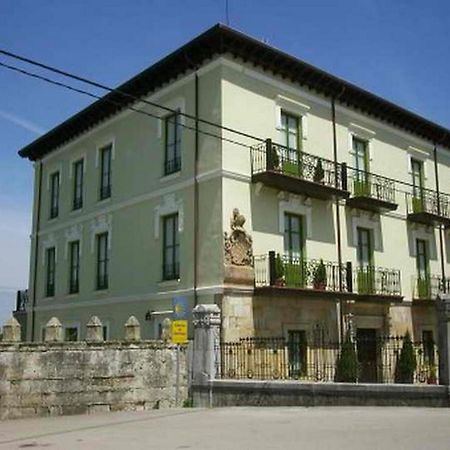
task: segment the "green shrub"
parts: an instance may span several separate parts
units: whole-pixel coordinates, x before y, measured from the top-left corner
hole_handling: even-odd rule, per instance
[[[320,261],[317,267],[315,268],[313,276],[313,282],[314,288],[319,289],[323,289],[326,287],[327,281],[327,276],[325,264],[324,265],[323,259],[320,259]]]
[[[342,345],[340,353],[337,360],[336,365],[335,382],[345,382],[354,383],[357,381],[359,372],[359,367],[356,350],[354,345],[351,340],[349,332],[346,333],[345,339]]]
[[[396,383],[413,383],[414,375],[417,365],[416,357],[415,354],[409,331],[407,331],[404,338],[402,348],[396,366],[395,379]]]
[[[275,278],[278,280],[282,279],[284,276],[284,264],[282,258],[279,253],[278,253],[275,260]]]
[[[324,178],[325,174],[322,164],[322,160],[320,159],[318,159],[318,161],[314,169],[313,180],[314,182],[318,183],[322,183]]]

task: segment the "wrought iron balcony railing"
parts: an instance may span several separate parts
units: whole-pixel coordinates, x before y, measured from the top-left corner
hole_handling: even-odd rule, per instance
[[[358,267],[351,270],[351,263],[347,263],[347,276],[352,278],[352,283],[347,279],[347,285],[351,284],[350,291],[362,295],[397,296],[401,296],[401,270],[384,268],[372,266]]]
[[[442,223],[446,225],[450,225],[450,195],[440,193],[438,197],[436,192],[424,189],[419,189],[413,193],[405,193],[406,199],[407,215],[409,220],[427,224]]]
[[[26,288],[25,290],[21,290],[17,291],[16,302],[16,307],[15,311],[17,312],[21,312],[25,311],[29,300],[28,291]]]
[[[312,155],[299,150],[286,147],[282,145],[273,143],[270,139],[251,148],[252,177],[258,177],[258,175],[269,174],[281,176],[299,180],[313,184],[308,190],[314,194],[313,188],[318,196],[324,195],[324,189],[333,189],[335,195],[348,196],[347,189],[347,173],[345,164],[340,164],[330,160]],[[267,179],[262,182],[271,180]]]
[[[275,287],[297,289],[308,289],[316,291],[333,292],[343,292],[360,296],[366,296],[401,297],[401,275],[400,270],[382,268],[373,266],[353,268],[352,262],[348,262],[340,267],[339,263],[315,259],[313,260],[277,254],[271,250],[268,255],[254,256],[255,282],[255,287]]]
[[[349,180],[349,189],[351,193],[351,197],[347,200],[347,204],[354,207],[376,211],[387,210],[393,210],[397,209],[396,196],[395,181],[379,175],[352,168],[348,168]]]
[[[413,287],[413,299],[420,300],[435,300],[439,294],[446,293],[450,293],[450,278],[443,278],[437,275],[427,275],[429,276],[414,277],[412,281]]]

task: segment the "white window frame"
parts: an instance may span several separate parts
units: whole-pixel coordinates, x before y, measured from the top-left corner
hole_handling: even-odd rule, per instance
[[[379,215],[367,213],[363,211],[357,210],[352,210],[351,216],[352,232],[352,245],[357,251],[358,243],[358,228],[363,228],[368,229],[372,231],[374,248],[373,247],[374,252],[383,252],[382,234],[381,225],[381,221]]]
[[[279,215],[279,233],[284,235],[285,223],[285,213],[298,215],[305,217],[305,223],[306,227],[305,234],[305,239],[310,239],[312,230],[312,205],[310,199],[305,199],[300,196],[292,194],[287,195],[279,199],[278,211]]]
[[[161,221],[163,217],[173,214],[178,213],[178,231],[181,235],[184,229],[184,207],[182,198],[177,200],[175,194],[168,194],[162,198],[162,203],[154,208],[154,238],[159,239],[160,235]]]
[[[348,143],[349,153],[351,156],[351,165],[353,166],[355,154],[353,147],[353,139],[356,138],[366,142],[367,146],[367,151],[369,162],[370,164],[373,159],[373,141],[375,137],[376,133],[373,131],[360,125],[354,123],[350,123],[348,127]]]
[[[308,137],[308,114],[310,111],[310,106],[304,104],[290,98],[280,95],[278,95],[275,100],[275,118],[276,128],[278,131],[282,131],[282,111],[294,115],[298,117],[300,121],[301,131],[301,137],[303,141],[306,141]]]

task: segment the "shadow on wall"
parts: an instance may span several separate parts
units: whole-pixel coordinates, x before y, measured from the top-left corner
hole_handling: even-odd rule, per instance
[[[259,194],[255,192],[256,189],[254,185],[251,191],[252,222],[253,230],[257,232],[281,236],[284,234],[280,229],[280,216],[279,199],[276,190],[265,187],[261,188],[264,192]],[[313,200],[311,208],[311,230],[309,230],[308,240],[326,243],[335,244],[334,215],[330,203],[325,201]],[[286,209],[287,212],[304,216],[302,213],[296,213],[295,208],[292,210]],[[305,217],[304,225],[307,226]]]

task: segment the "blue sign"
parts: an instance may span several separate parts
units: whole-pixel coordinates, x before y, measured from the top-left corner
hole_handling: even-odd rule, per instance
[[[187,320],[189,315],[189,310],[188,299],[185,297],[180,296],[178,297],[173,297],[172,303],[173,307],[173,320]]]

